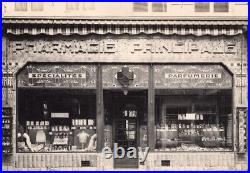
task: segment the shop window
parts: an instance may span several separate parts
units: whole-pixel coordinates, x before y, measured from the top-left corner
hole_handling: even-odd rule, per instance
[[[72,11],[77,10],[79,10],[79,2],[67,2],[66,5],[66,10]]]
[[[15,2],[15,11],[27,11],[27,2]]]
[[[195,12],[209,12],[210,10],[210,3],[208,2],[196,2],[195,5]]]
[[[167,12],[167,3],[161,2],[152,2],[152,12]]]
[[[232,108],[231,101],[232,101],[231,90],[183,90],[179,90],[175,92],[169,92],[158,90],[160,91],[156,91],[156,131],[156,151],[232,151],[232,116],[231,112]]]
[[[147,12],[148,10],[148,3],[146,2],[134,2],[133,5],[133,11],[136,12]]]
[[[44,6],[43,2],[31,2],[31,11],[43,11],[43,4]]]
[[[214,12],[229,12],[229,3],[227,2],[214,2]]]
[[[97,139],[96,128],[96,96],[95,91],[89,90],[85,91],[81,90],[64,90],[34,89],[26,90],[18,89],[18,117],[17,138],[17,152],[95,152],[96,150]]]

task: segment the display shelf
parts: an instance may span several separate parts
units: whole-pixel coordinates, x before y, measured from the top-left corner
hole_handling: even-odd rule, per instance
[[[192,119],[194,120],[188,119],[178,119],[178,121],[204,121],[200,119]]]
[[[199,127],[194,128],[196,127],[190,128],[185,128],[179,127],[179,130],[190,130],[191,129],[202,130],[202,128],[197,128]]]
[[[175,129],[171,130],[167,129],[169,130],[165,129],[158,129],[155,131],[164,132],[177,132],[179,130]]]
[[[73,134],[72,131],[51,131],[50,130],[49,135],[64,135],[62,134],[67,135],[72,135]]]
[[[73,130],[78,129],[91,129],[95,130],[96,128],[96,126],[88,125],[82,126],[84,125],[73,125],[75,126],[71,126],[72,131]]]

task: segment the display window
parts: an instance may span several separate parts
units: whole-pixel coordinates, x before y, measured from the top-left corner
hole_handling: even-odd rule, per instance
[[[232,90],[228,89],[220,90],[213,89],[205,90],[197,90],[199,89],[191,90],[178,89],[180,90],[156,90],[156,115],[155,120],[156,124],[156,143],[155,151],[232,151],[232,136],[233,132],[232,115]]]
[[[97,143],[96,124],[96,95],[95,90],[62,89],[18,89],[18,96],[17,135],[17,152],[95,152]]]

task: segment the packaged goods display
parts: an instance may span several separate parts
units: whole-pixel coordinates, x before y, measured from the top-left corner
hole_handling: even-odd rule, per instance
[[[10,108],[2,108],[2,154],[4,155],[4,159],[8,159],[12,153],[12,109]]]
[[[156,151],[182,151],[186,150],[189,151],[193,151],[197,148],[197,151],[201,151],[216,150],[216,148],[221,151],[225,148],[226,142],[225,129],[225,125],[222,123],[214,123],[213,118],[215,121],[216,116],[212,117],[209,115],[197,113],[185,113],[181,114],[166,114],[165,119],[162,120],[161,124],[156,125],[156,132],[157,136],[156,143]]]
[[[50,128],[49,125],[49,121],[26,121],[26,126],[28,130],[33,129],[49,129]]]
[[[30,148],[26,146],[25,149],[18,148],[18,152],[53,152],[76,151],[96,151],[96,139],[97,141],[96,132],[95,119],[89,119],[68,118],[63,121],[40,121],[26,120],[24,129],[26,129],[24,134],[26,134],[26,138],[24,138],[24,142],[27,143],[27,138],[31,143]],[[2,144],[5,146],[11,145],[7,140],[8,138],[4,138],[6,141]],[[18,146],[23,147],[20,142]],[[7,123],[7,120],[2,121]]]

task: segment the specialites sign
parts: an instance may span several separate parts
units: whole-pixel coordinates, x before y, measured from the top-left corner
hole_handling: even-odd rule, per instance
[[[82,87],[87,88],[95,88],[96,86],[96,67],[91,65],[61,65],[63,64],[55,65],[29,64],[18,74],[18,87],[61,87],[78,88]]]
[[[232,77],[230,74],[223,66],[219,65],[206,65],[208,64],[200,65],[195,65],[189,64],[183,65],[178,65],[174,64],[176,65],[158,65],[154,66],[155,84],[155,88],[190,88],[203,88],[214,89],[219,88],[217,89],[226,88],[232,88]]]

